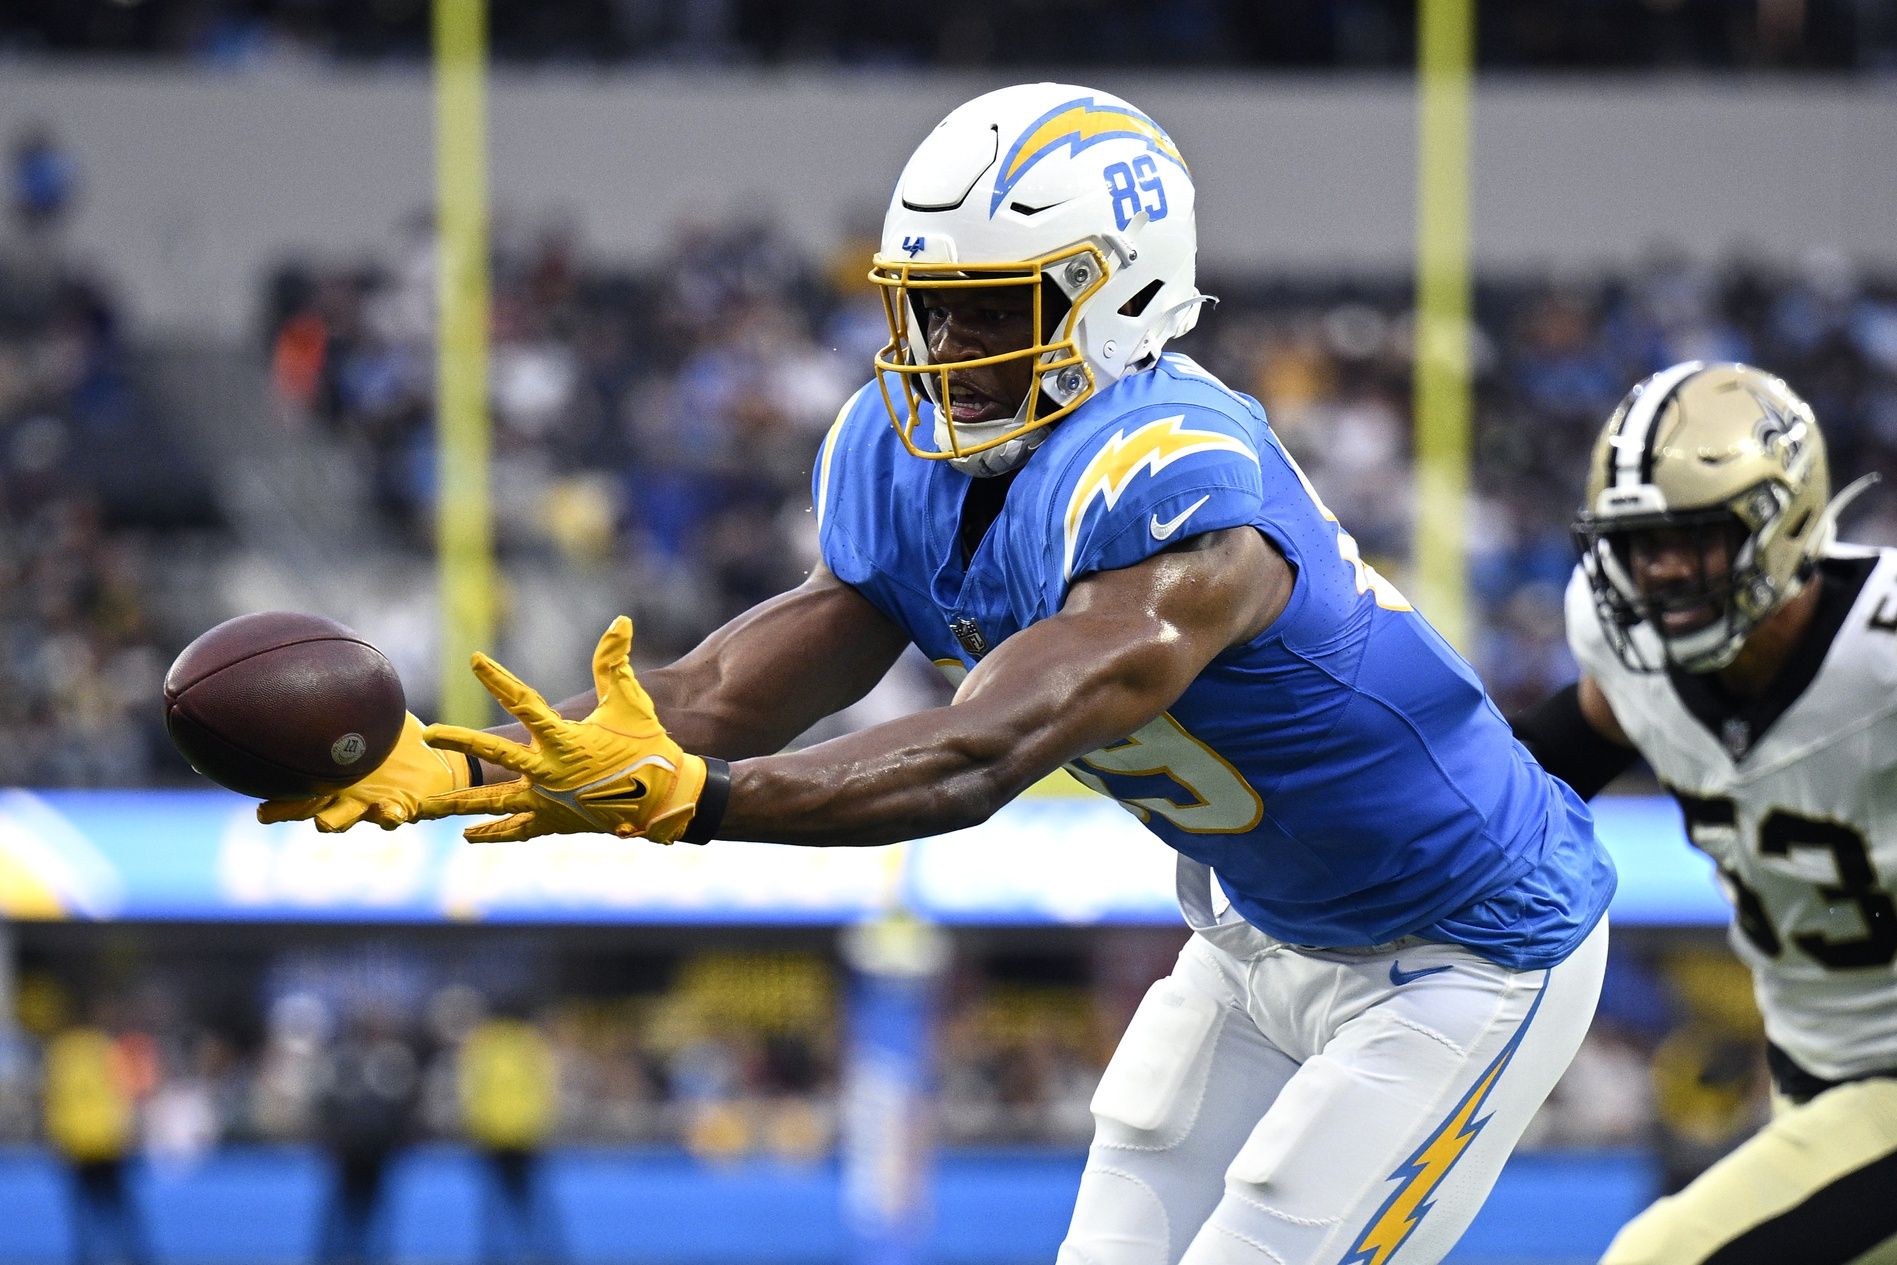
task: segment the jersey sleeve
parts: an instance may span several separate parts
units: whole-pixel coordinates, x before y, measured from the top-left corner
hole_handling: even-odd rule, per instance
[[[857,543],[852,521],[859,517],[865,481],[857,458],[866,446],[860,442],[866,403],[871,403],[871,383],[858,390],[842,407],[819,449],[812,471],[812,499],[821,556],[826,567],[841,580],[859,588],[870,582],[875,571],[874,560]],[[887,426],[879,414],[867,421]]]
[[[1091,572],[1127,567],[1198,534],[1256,522],[1262,497],[1262,480],[1256,442],[1245,425],[1212,409],[1175,410],[1149,418],[1135,417],[1108,431],[1074,462],[1057,503],[1061,517],[1056,525],[1063,587]]]

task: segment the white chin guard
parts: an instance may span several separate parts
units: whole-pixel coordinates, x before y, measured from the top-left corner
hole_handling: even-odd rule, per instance
[[[1048,435],[1051,427],[1040,427],[1019,437],[985,450],[948,459],[950,466],[962,474],[980,478],[999,476],[1016,470]],[[983,432],[998,433],[1013,429],[1019,424],[1017,418],[1006,418],[982,423],[965,423],[955,427],[955,433],[964,444],[982,442]],[[954,445],[948,424],[938,408],[934,426],[934,438],[938,451],[950,452]]]

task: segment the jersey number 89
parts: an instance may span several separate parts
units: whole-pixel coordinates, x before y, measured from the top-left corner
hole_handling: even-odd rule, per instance
[[[1150,222],[1166,218],[1169,210],[1163,184],[1154,159],[1149,155],[1140,155],[1131,161],[1112,164],[1103,169],[1117,227],[1125,231],[1143,210]]]
[[[1248,782],[1221,756],[1187,732],[1169,713],[1162,713],[1125,739],[1067,764],[1067,772],[1092,790],[1115,800],[1144,821],[1156,814],[1189,833],[1214,834],[1245,833],[1256,827],[1263,814],[1263,802]],[[1166,777],[1184,793],[1185,800],[1157,796],[1129,797],[1114,792],[1098,774]],[[943,659],[935,662],[953,687],[959,688],[968,672],[958,661]]]
[[[1222,757],[1187,732],[1171,715],[1163,712],[1128,738],[1067,765],[1069,772],[1088,787],[1114,798],[1145,821],[1149,815],[1158,815],[1184,831],[1197,834],[1240,834],[1255,829],[1263,814],[1263,802],[1248,782]],[[1111,774],[1167,777],[1191,798],[1187,802],[1165,797],[1130,797],[1116,793],[1088,769]]]

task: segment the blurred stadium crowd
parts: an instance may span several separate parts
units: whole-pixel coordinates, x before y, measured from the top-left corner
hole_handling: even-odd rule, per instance
[[[427,1139],[542,1145],[679,1145],[702,1157],[827,1157],[836,1142],[841,971],[828,949],[628,959],[609,984],[438,970],[420,948],[270,951],[244,972],[183,957],[101,961],[101,948],[25,952],[16,1030],[0,1024],[0,1141],[46,1138],[83,1163],[85,1146],[183,1161],[229,1142],[293,1142],[386,1158]],[[367,493],[379,545],[424,572],[431,533],[434,255],[430,225],[417,219],[401,252],[373,260],[293,259],[261,283],[257,342],[228,354],[269,390],[260,417],[210,439],[165,410],[163,357],[62,241],[61,218],[78,190],[77,163],[49,132],[14,141],[0,257],[0,724],[21,786],[150,785],[191,779],[164,741],[156,699],[164,663],[212,619],[205,576],[267,549],[218,491],[242,480],[226,465],[270,435]],[[803,257],[763,223],[684,226],[663,266],[635,270],[597,259],[558,222],[500,227],[493,271],[495,486],[500,554],[513,573],[571,570],[611,578],[607,601],[632,603],[644,658],[670,658],[727,617],[797,581],[813,560],[807,482],[815,445],[886,335],[880,305],[862,277],[871,241],[862,233],[824,260]],[[1654,368],[1691,356],[1749,359],[1784,373],[1817,407],[1844,478],[1897,460],[1897,283],[1823,257],[1791,270],[1657,258],[1626,275],[1492,279],[1478,294],[1474,659],[1505,708],[1530,702],[1572,675],[1560,628],[1560,594],[1572,563],[1567,528],[1594,433],[1624,389]],[[1409,522],[1410,295],[1404,278],[1276,279],[1206,276],[1221,303],[1182,348],[1267,405],[1276,427],[1372,560],[1401,581]],[[1532,1137],[1544,1147],[1656,1143],[1676,1186],[1756,1122],[1765,1099],[1757,1029],[1740,969],[1721,950],[1669,940],[1617,962],[1600,1020]],[[1115,1035],[1177,941],[1112,939],[1058,962],[959,958],[940,1023],[938,1131],[951,1144],[1083,1145],[1091,1129],[1086,1105]],[[1888,496],[1870,498],[1853,536],[1897,541],[1897,510]],[[532,1118],[483,1111],[483,1095],[544,1104]]]
[[[603,953],[583,930],[449,942],[451,933],[21,926],[9,929],[21,968],[0,1029],[0,1145],[43,1140],[78,1170],[132,1158],[178,1164],[242,1143],[322,1147],[346,1174],[441,1140],[483,1149],[676,1145],[703,1159],[832,1157],[839,1123],[847,976],[831,944],[804,937],[682,955],[674,944]],[[165,381],[191,375],[66,243],[64,219],[84,190],[84,159],[39,127],[7,139],[0,263],[0,731],[16,786],[191,785],[163,733],[158,698],[164,665],[206,625],[246,607],[325,599],[256,578],[304,567],[242,511],[249,459],[271,444],[361,494],[378,569],[426,587],[433,508],[434,243],[424,217],[383,258],[292,258],[259,283],[256,340],[222,353],[265,403],[236,428],[182,415]],[[809,259],[763,222],[681,225],[662,265],[636,268],[596,256],[566,224],[501,221],[494,240],[492,390],[498,544],[513,587],[589,578],[605,611],[633,610],[642,660],[670,659],[730,615],[797,582],[814,560],[808,474],[816,444],[886,336],[879,302],[863,279],[873,229]],[[1897,282],[1823,256],[1791,267],[1656,258],[1621,274],[1487,278],[1478,295],[1472,658],[1505,710],[1572,678],[1559,601],[1573,558],[1567,532],[1592,438],[1617,398],[1644,373],[1688,356],[1746,359],[1780,372],[1813,403],[1831,441],[1836,481],[1897,466]],[[1083,69],[1137,59],[1138,68],[1407,70],[1414,60],[1414,6],[1403,0],[965,0],[926,18],[865,0],[489,0],[497,62],[617,69],[1044,67],[1050,31],[1084,30]],[[1221,304],[1179,348],[1265,403],[1279,433],[1379,569],[1403,582],[1411,517],[1409,278],[1207,276]],[[1593,1031],[1526,1142],[1542,1148],[1652,1146],[1675,1189],[1754,1127],[1767,1109],[1761,1037],[1743,970],[1709,935],[1625,935]],[[1164,972],[1181,933],[1104,931],[1001,948],[960,939],[937,1020],[935,1130],[950,1146],[1084,1146],[1098,1072],[1149,980]],[[1858,0],[1518,0],[1483,6],[1478,59],[1487,70],[1888,72],[1897,66],[1897,6]],[[422,63],[428,47],[428,0],[11,0],[0,7],[0,61],[64,54],[178,61],[217,72]],[[422,593],[388,648],[427,714],[431,605]],[[1852,539],[1897,543],[1897,497],[1868,496],[1846,527]],[[941,687],[925,664],[909,662],[892,707]],[[503,624],[516,642],[548,640],[504,594]],[[502,657],[539,681],[535,660],[503,644]]]
[[[168,496],[146,496],[146,480],[163,466],[128,458],[147,437],[138,392],[129,377],[126,335],[108,286],[76,264],[63,249],[59,228],[73,192],[74,167],[49,132],[35,129],[16,138],[9,156],[9,222],[0,234],[0,675],[7,697],[0,705],[0,732],[25,758],[11,777],[23,785],[124,784],[152,770],[155,752],[149,719],[164,666],[160,651],[170,636],[148,618],[157,580],[144,526],[163,526]],[[158,518],[137,524],[116,514],[149,507]]]
[[[163,375],[163,349],[143,349],[101,280],[62,253],[58,222],[74,177],[54,139],[34,133],[14,146],[11,223],[0,251],[0,716],[21,785],[182,783],[190,774],[164,743],[156,701],[163,664],[232,602],[279,605],[256,595],[217,598],[203,578],[207,556],[228,571],[268,559],[272,544],[227,512],[247,447],[269,439],[362,497],[375,545],[425,583],[432,520],[433,241],[426,221],[411,225],[405,249],[383,260],[292,260],[265,281],[259,348],[229,350],[242,373],[269,381],[274,403],[244,425],[194,431],[146,389]],[[498,543],[509,576],[636,614],[643,660],[667,661],[730,616],[796,583],[814,560],[807,472],[821,436],[886,336],[880,305],[861,275],[872,241],[860,233],[826,259],[803,258],[764,223],[684,226],[663,266],[634,270],[587,258],[583,243],[557,222],[498,231],[493,278],[494,489]],[[1627,275],[1493,280],[1479,290],[1472,577],[1477,617],[1472,657],[1506,711],[1571,678],[1559,602],[1573,557],[1567,533],[1593,435],[1625,388],[1654,369],[1687,357],[1744,359],[1778,370],[1812,401],[1831,441],[1836,481],[1897,463],[1897,280],[1862,275],[1843,259],[1814,258],[1795,271],[1656,258]],[[1203,277],[1222,301],[1181,348],[1266,404],[1275,427],[1373,560],[1400,583],[1406,568],[1410,483],[1410,291],[1401,279],[1304,280]],[[429,707],[426,607],[386,641],[420,711]],[[1897,541],[1897,501],[1872,495],[1846,527],[1857,540]],[[546,642],[521,622],[549,604],[521,600],[502,612],[517,641]],[[908,697],[940,687],[924,666],[910,665]],[[559,662],[564,672],[585,659],[578,642]],[[528,656],[529,680],[550,670]]]
[[[431,533],[434,256],[430,225],[416,220],[400,253],[376,260],[293,259],[266,280],[257,344],[230,350],[272,401],[253,424],[200,442],[163,407],[153,349],[60,238],[77,166],[48,132],[16,138],[0,271],[0,722],[21,785],[153,784],[190,777],[164,744],[156,701],[163,664],[210,619],[203,561],[265,550],[214,491],[240,479],[221,466],[270,434],[364,489],[381,545],[423,570]],[[645,958],[630,969],[642,986],[575,989],[542,979],[511,988],[436,970],[411,945],[376,955],[281,952],[235,975],[152,961],[121,970],[76,951],[27,956],[16,1031],[0,1054],[0,1136],[58,1138],[62,1076],[80,1075],[83,1102],[121,1104],[107,1135],[122,1152],[185,1158],[230,1141],[305,1142],[391,1154],[427,1138],[482,1142],[485,1123],[467,1071],[474,1035],[502,1022],[546,1093],[541,1116],[504,1125],[543,1144],[679,1144],[702,1156],[830,1154],[837,1121],[839,969],[828,951]],[[642,656],[669,658],[728,616],[796,582],[812,561],[808,474],[815,445],[886,335],[880,305],[863,279],[867,234],[820,260],[801,257],[763,223],[682,227],[664,266],[634,270],[595,260],[563,225],[501,226],[494,259],[492,388],[498,545],[511,570],[603,573],[639,616]],[[1815,403],[1844,476],[1897,460],[1897,285],[1826,258],[1792,271],[1658,259],[1627,275],[1493,280],[1479,294],[1474,590],[1481,616],[1474,657],[1505,707],[1527,703],[1570,676],[1558,605],[1572,558],[1566,527],[1595,430],[1630,382],[1686,356],[1745,358],[1780,370]],[[1379,566],[1403,575],[1409,506],[1410,295],[1403,280],[1208,278],[1222,302],[1184,349],[1266,404],[1280,433]],[[1683,1179],[1756,1120],[1762,1098],[1755,1025],[1735,963],[1676,943],[1620,965],[1590,1041],[1535,1131],[1543,1146],[1646,1141],[1658,1102],[1663,1155]],[[1115,1034],[1170,950],[1108,941],[1058,967],[963,962],[951,984],[940,1046],[940,1133],[949,1143],[1081,1145],[1089,1133],[1087,1101]],[[1881,497],[1853,535],[1897,540],[1897,509]],[[242,995],[219,1002],[193,980],[217,976]]]
[[[1405,68],[1414,60],[1414,8],[1401,0],[1303,0],[1265,5],[1249,0],[1177,0],[1160,6],[1133,0],[967,0],[927,17],[873,0],[806,0],[794,5],[765,0],[493,0],[490,18],[502,60],[543,64],[816,65],[899,68],[919,65],[1000,67],[1040,65],[1045,55],[1038,32],[1085,31],[1085,59],[1095,64],[1182,68]],[[1887,6],[1853,0],[1747,5],[1718,0],[1519,0],[1483,8],[1482,64],[1499,68],[1889,69],[1897,59],[1897,24]],[[321,60],[422,61],[428,46],[427,0],[13,0],[0,14],[0,51],[113,53],[188,58],[205,65],[240,68]]]
[[[103,1137],[116,1154],[184,1164],[228,1144],[316,1144],[343,1156],[364,1146],[390,1155],[431,1140],[482,1146],[678,1146],[707,1161],[758,1155],[813,1162],[834,1152],[847,978],[832,949],[819,945],[599,954],[575,936],[446,951],[423,935],[243,953],[220,943],[214,975],[204,950],[158,936],[44,952],[29,942],[15,1002],[21,1023],[0,1044],[0,1143],[42,1138],[73,1153],[73,1136]],[[1043,938],[1011,947],[961,940],[943,988],[935,1058],[935,1134],[946,1146],[1085,1146],[1092,1130],[1088,1102],[1113,1045],[1152,976],[1164,973],[1181,933],[1127,930],[1091,933],[1085,946]],[[1680,939],[1638,943],[1619,952],[1593,1033],[1529,1136],[1533,1147],[1580,1148],[1661,1144],[1663,1157],[1689,1175],[1758,1120],[1765,1089],[1759,1037],[1742,970],[1719,945]],[[114,1128],[83,1134],[73,1123],[109,1111]],[[75,1074],[74,1053],[98,1066]]]

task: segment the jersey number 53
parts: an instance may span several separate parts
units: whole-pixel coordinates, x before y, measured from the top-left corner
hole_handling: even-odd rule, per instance
[[[1766,816],[1758,830],[1757,851],[1764,857],[1790,857],[1797,850],[1829,851],[1837,882],[1817,884],[1819,896],[1828,904],[1853,903],[1865,927],[1862,935],[1835,939],[1818,931],[1790,932],[1792,945],[1830,970],[1888,966],[1897,958],[1897,903],[1879,883],[1863,834],[1846,823],[1808,817],[1777,807]],[[1736,921],[1745,937],[1764,955],[1775,959],[1783,954],[1785,936],[1759,892],[1747,885],[1728,862],[1719,861],[1722,877],[1733,895]],[[1732,799],[1691,796],[1675,790],[1693,844],[1717,858],[1738,831],[1737,806]]]

